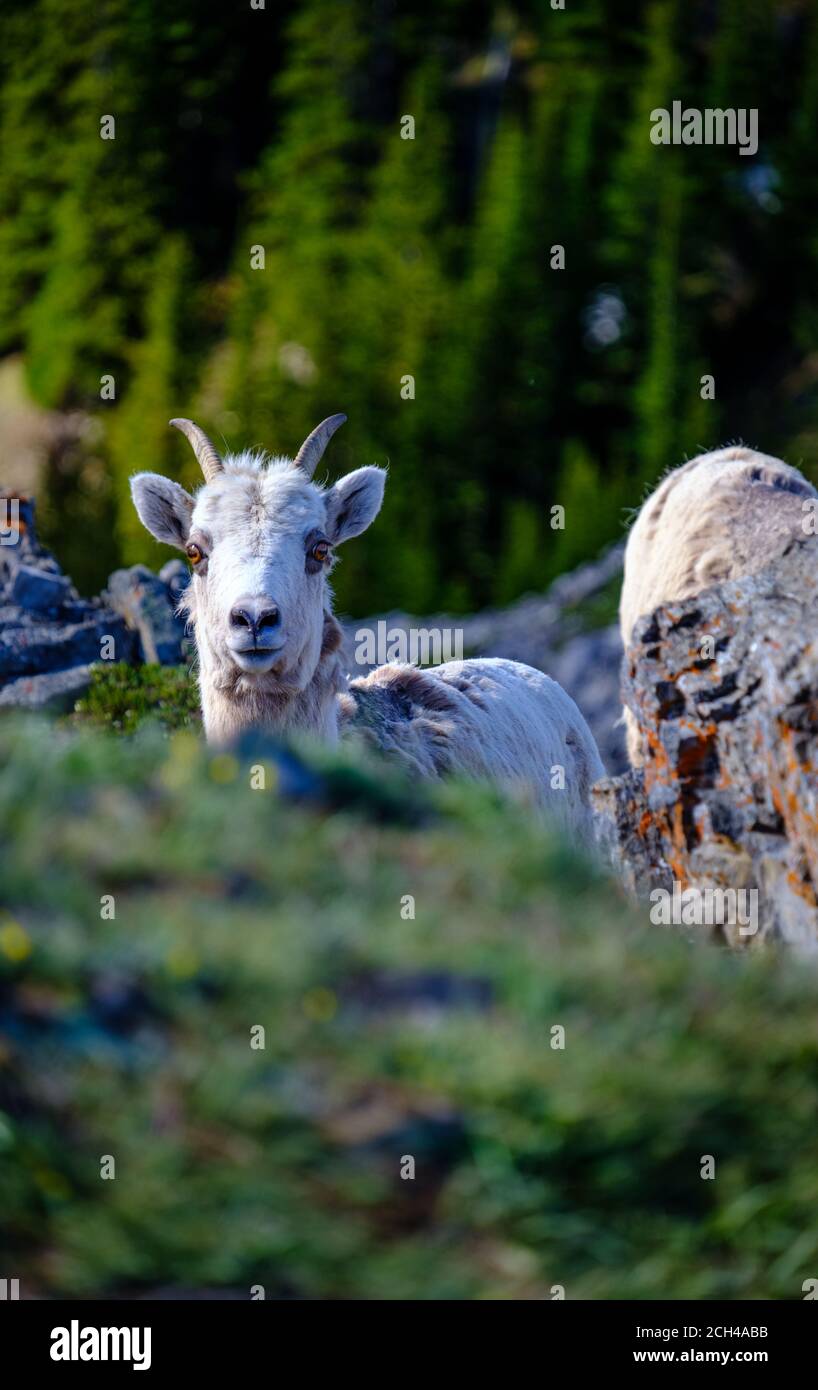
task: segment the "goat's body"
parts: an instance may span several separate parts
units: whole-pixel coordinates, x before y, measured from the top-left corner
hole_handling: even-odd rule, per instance
[[[637,620],[664,604],[692,596],[717,583],[756,572],[785,549],[792,539],[805,535],[805,500],[818,498],[814,487],[795,469],[777,459],[738,445],[699,456],[668,474],[644,504],[631,531],[626,548],[620,611],[620,626],[624,647],[629,646]],[[628,753],[635,766],[642,761],[640,740],[634,716],[626,709]]]
[[[576,704],[555,680],[525,664],[502,659],[478,659],[452,662],[427,670],[397,665],[382,666],[368,676],[352,681],[341,702],[345,726],[366,732],[377,746],[416,772],[432,778],[454,774],[489,781],[522,794],[551,819],[588,842],[592,837],[589,798],[591,785],[606,774],[594,738]]]
[[[499,658],[457,661],[429,669],[393,664],[382,666],[370,674],[347,683],[340,654],[340,630],[327,613],[323,655],[308,688],[284,698],[280,692],[232,682],[229,688],[218,687],[201,669],[200,683],[207,740],[228,745],[249,729],[265,728],[278,735],[305,733],[331,744],[346,735],[359,735],[415,774],[433,779],[453,774],[493,783],[525,797],[548,818],[589,844],[593,838],[589,801],[590,786],[606,774],[596,743],[578,707],[557,682],[532,667]]]

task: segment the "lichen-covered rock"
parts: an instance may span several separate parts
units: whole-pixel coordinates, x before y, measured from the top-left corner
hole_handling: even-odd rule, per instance
[[[735,945],[774,937],[818,951],[818,646],[815,637],[818,608],[818,537],[792,543],[783,556],[755,575],[718,585],[691,599],[664,606],[638,624],[623,666],[623,693],[639,724],[645,747],[644,768],[601,783],[594,794],[603,837],[633,891],[644,894],[654,888],[757,890],[758,928],[751,938],[732,926],[713,928]]]
[[[638,898],[646,898],[655,887],[672,890],[672,875],[663,854],[662,838],[658,827],[646,813],[642,770],[631,770],[620,776],[603,779],[594,786],[591,794],[595,815],[598,844],[603,854],[618,872],[629,892]]]

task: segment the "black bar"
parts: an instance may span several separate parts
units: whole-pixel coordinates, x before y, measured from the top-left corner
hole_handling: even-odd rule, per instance
[[[25,1370],[50,1377],[133,1374],[136,1360],[145,1375],[162,1376],[179,1369],[208,1377],[248,1372],[251,1366],[272,1370],[295,1354],[304,1371],[312,1374],[322,1358],[334,1374],[361,1372],[368,1363],[373,1380],[398,1371],[404,1383],[414,1360],[425,1378],[439,1359],[429,1338],[462,1361],[490,1343],[515,1359],[530,1352],[543,1373],[559,1364],[582,1372],[592,1370],[639,1375],[668,1367],[692,1370],[708,1366],[781,1372],[799,1363],[808,1365],[815,1343],[815,1313],[800,1302],[598,1302],[561,1301],[482,1304],[415,1302],[338,1302],[222,1300],[210,1290],[204,1298],[91,1301],[7,1301],[0,1314],[4,1350],[13,1348]],[[399,1340],[387,1344],[401,1352],[397,1363],[376,1353],[378,1333],[387,1331]],[[106,1359],[81,1359],[101,1350],[107,1351]],[[53,1359],[52,1352],[65,1352],[73,1359]],[[133,1342],[119,1331],[137,1329]]]

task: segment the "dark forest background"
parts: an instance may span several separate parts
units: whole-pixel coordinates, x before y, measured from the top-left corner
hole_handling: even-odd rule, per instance
[[[128,475],[148,467],[194,483],[195,462],[167,419],[188,413],[233,448],[259,444],[290,454],[320,418],[341,409],[350,417],[327,459],[333,475],[368,462],[390,463],[386,506],[377,527],[346,552],[336,580],[345,611],[467,609],[536,589],[616,536],[656,475],[698,450],[741,437],[816,476],[818,413],[818,17],[804,0],[569,0],[563,12],[544,0],[498,5],[479,0],[301,0],[260,10],[208,0],[104,0],[4,0],[0,30],[0,356],[20,358],[33,400],[87,427],[55,433],[38,490],[46,536],[82,588],[96,589],[117,562],[166,558],[139,527],[128,498]],[[649,111],[677,99],[695,106],[759,107],[760,151],[751,159],[730,148],[652,146]],[[100,139],[100,116],[116,117],[116,140]],[[715,376],[716,400],[701,399],[700,377]],[[565,530],[550,528],[552,504],[566,507]],[[116,399],[101,400],[101,377],[115,376]],[[251,246],[265,247],[265,269],[251,269]],[[552,245],[565,246],[565,270],[552,269]],[[415,139],[401,139],[402,116],[414,117]],[[414,377],[414,399],[402,399],[402,378]]]

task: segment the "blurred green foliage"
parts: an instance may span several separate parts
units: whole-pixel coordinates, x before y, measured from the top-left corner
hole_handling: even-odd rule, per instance
[[[307,763],[302,799],[282,795],[278,756],[269,756],[266,790],[251,790],[249,765],[205,751],[194,734],[142,731],[132,739],[8,718],[0,720],[0,1223],[3,1269],[43,1296],[213,1288],[245,1295],[260,1283],[269,1297],[546,1298],[561,1284],[569,1298],[798,1299],[818,1260],[818,1170],[814,1158],[818,1101],[818,980],[813,969],[770,953],[733,955],[634,919],[609,881],[539,832],[525,813],[456,786],[426,793],[427,814],[412,829],[395,823],[373,791],[388,779],[359,770],[355,809],[337,798],[354,771],[335,753]],[[715,1156],[715,1181],[700,1177],[703,1155]],[[115,1180],[100,1179],[102,1156],[115,1158]],[[405,1155],[415,1157],[415,1180],[399,1177]],[[319,789],[335,777],[335,814]],[[255,1026],[265,1028],[264,1049],[250,1047]],[[556,1025],[565,1029],[565,1049],[550,1046]],[[414,919],[401,908],[414,895]]]
[[[327,457],[333,474],[370,461],[391,465],[385,509],[375,528],[346,552],[336,580],[342,609],[462,609],[507,599],[546,582],[620,532],[625,515],[661,471],[701,449],[741,437],[815,473],[818,166],[813,143],[818,106],[818,13],[788,0],[590,0],[556,12],[546,0],[448,0],[373,8],[362,0],[306,0],[256,11],[205,0],[109,0],[101,14],[81,0],[5,0],[0,25],[0,351],[23,350],[31,389],[45,406],[91,410],[104,434],[87,445],[105,476],[88,473],[81,448],[54,460],[43,513],[59,558],[86,589],[98,587],[116,558],[156,563],[163,553],[138,526],[128,495],[128,474],[151,467],[194,483],[196,463],[166,423],[171,414],[190,414],[232,447],[258,444],[291,453],[320,417],[344,409],[350,421]],[[654,147],[649,138],[651,109],[673,103],[759,108],[760,152],[752,159],[726,147]],[[100,401],[100,377],[115,374],[116,400]],[[100,116],[116,116],[116,140],[100,140]],[[715,376],[716,401],[700,399],[702,374]],[[566,506],[565,531],[550,528],[552,504]],[[415,139],[400,139],[403,116],[414,116]],[[251,247],[264,247],[265,269],[251,269]],[[565,246],[565,270],[552,269],[553,246]],[[404,377],[414,377],[414,399],[401,398]]]

